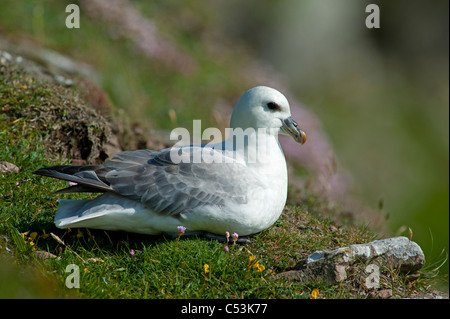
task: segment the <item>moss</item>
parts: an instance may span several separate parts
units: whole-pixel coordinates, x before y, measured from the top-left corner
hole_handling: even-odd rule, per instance
[[[111,134],[110,125],[106,119],[95,111],[82,97],[83,91],[79,84],[73,84],[68,87],[60,84],[55,81],[39,79],[30,70],[25,70],[20,64],[11,59],[0,66],[0,98],[1,112],[8,122],[13,123],[21,122],[24,130],[22,134],[29,135],[38,134],[42,137],[48,156],[58,154],[66,158],[83,160],[89,163],[96,163],[103,162],[107,157],[104,146]]]

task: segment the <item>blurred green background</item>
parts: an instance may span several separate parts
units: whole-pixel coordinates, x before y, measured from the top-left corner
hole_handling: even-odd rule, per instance
[[[177,126],[191,127],[194,114],[209,126],[224,125],[221,115],[221,105],[232,105],[244,91],[262,80],[244,72],[256,61],[266,67],[265,72],[282,81],[289,89],[289,93],[317,115],[330,139],[340,164],[350,172],[355,186],[353,192],[374,209],[383,202],[382,212],[388,216],[387,222],[392,233],[406,235],[405,227],[413,230],[413,239],[421,245],[429,262],[437,265],[445,259],[449,246],[449,76],[448,69],[449,31],[448,0],[436,0],[431,3],[424,0],[368,1],[353,0],[219,1],[97,1],[2,0],[0,15],[0,47],[39,60],[35,48],[49,48],[83,64],[73,73],[85,76],[105,90],[114,109],[120,114],[120,110],[143,125],[158,129],[171,129]],[[67,29],[65,6],[75,2],[81,7],[81,29]],[[381,29],[367,29],[365,8],[368,3],[378,3],[381,15]],[[153,33],[140,34],[140,30],[155,30],[156,48],[142,46],[143,38]],[[448,274],[448,262],[442,270]],[[130,20],[134,27],[125,27]],[[98,8],[109,10],[107,15]]]

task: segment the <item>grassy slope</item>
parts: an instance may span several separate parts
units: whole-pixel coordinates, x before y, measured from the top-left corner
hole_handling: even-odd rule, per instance
[[[304,192],[295,195],[301,200],[295,205],[288,205],[279,221],[271,228],[253,236],[251,245],[230,245],[230,252],[224,252],[224,244],[199,238],[183,238],[176,240],[117,232],[107,232],[96,230],[58,230],[52,222],[57,207],[56,198],[48,194],[64,186],[63,182],[35,176],[30,173],[41,166],[69,163],[66,157],[58,158],[46,142],[51,132],[51,128],[36,126],[36,115],[24,112],[37,101],[50,107],[61,105],[71,106],[74,98],[80,99],[77,88],[64,88],[59,85],[39,81],[18,68],[3,66],[1,74],[0,97],[2,108],[0,123],[0,151],[3,160],[16,164],[21,172],[4,174],[0,184],[0,244],[1,282],[0,297],[71,297],[94,298],[309,298],[312,290],[317,287],[322,298],[343,298],[356,297],[363,298],[370,296],[357,281],[350,280],[340,285],[328,285],[318,282],[303,284],[274,279],[272,275],[283,271],[317,249],[329,249],[369,241],[375,238],[375,234],[363,226],[339,225],[324,217],[333,213],[332,205]],[[394,280],[384,282],[384,287],[395,290],[399,296],[409,295],[410,288],[424,290],[426,281],[418,280],[415,286],[409,286],[404,282],[406,277],[390,275]],[[65,270],[69,264],[77,264],[80,272],[80,289],[69,289],[64,286],[69,273]],[[261,271],[251,265],[249,257],[253,255],[265,269]],[[59,258],[40,259],[36,257],[36,251],[49,253]],[[72,195],[75,199],[90,195]],[[204,264],[209,265],[209,272],[205,273]],[[51,232],[58,237],[48,236]],[[21,99],[21,94],[27,98]]]
[[[0,183],[0,264],[1,296],[25,297],[72,296],[87,298],[113,297],[118,298],[191,298],[309,298],[313,288],[320,289],[320,297],[328,298],[347,297],[368,297],[367,291],[353,281],[340,285],[331,286],[320,283],[298,284],[271,279],[272,274],[280,272],[315,250],[333,248],[372,240],[375,235],[365,227],[348,225],[333,227],[335,223],[323,217],[332,213],[332,205],[305,193],[301,193],[301,202],[288,207],[274,227],[252,237],[252,246],[232,246],[229,254],[223,251],[223,244],[195,238],[182,238],[178,241],[113,232],[74,230],[68,232],[56,229],[52,222],[57,206],[56,198],[47,195],[61,187],[64,183],[31,175],[32,171],[43,166],[68,163],[68,157],[48,152],[46,145],[49,133],[34,126],[35,120],[26,110],[32,105],[50,105],[56,108],[65,100],[69,106],[83,102],[76,90],[39,82],[18,70],[12,73],[15,78],[5,82],[7,75],[2,68],[0,106],[5,107],[0,114],[0,149],[1,159],[15,164],[21,169],[19,173],[5,174]],[[214,17],[208,17],[207,9],[195,8],[203,13],[198,16],[173,15],[173,10],[181,10],[175,5],[157,4],[141,10],[147,11],[171,33],[169,16],[184,17],[170,23],[189,23],[196,34],[175,34],[176,40],[188,49],[200,68],[193,74],[183,75],[169,70],[134,53],[126,40],[111,41],[102,23],[84,19],[82,28],[83,36],[64,27],[59,18],[64,15],[64,6],[58,3],[25,1],[26,5],[8,1],[9,10],[2,10],[5,31],[19,38],[31,34],[41,45],[68,52],[79,59],[92,63],[101,74],[101,84],[117,109],[125,109],[131,117],[142,118],[149,115],[143,111],[146,105],[152,105],[152,117],[149,121],[154,127],[163,128],[178,126],[190,127],[193,114],[200,114],[207,125],[216,125],[209,109],[202,107],[218,103],[211,98],[217,95],[230,100],[241,93],[241,85],[245,80],[234,77],[250,58],[245,51],[233,52],[211,47],[223,42],[221,38],[207,47],[199,39],[212,37],[208,30],[214,30]],[[64,284],[67,276],[66,267],[72,263],[78,265],[81,273],[80,289],[67,289]],[[46,251],[60,257],[46,260],[35,259],[34,251]],[[261,273],[249,265],[249,257],[252,253],[265,268]],[[408,295],[402,281],[386,281],[386,287],[400,286],[399,295]],[[166,105],[174,106],[178,120],[171,122]],[[210,273],[204,274],[204,264],[209,264]],[[57,235],[65,244],[58,242],[50,233]],[[214,49],[214,59],[209,56]],[[196,26],[205,25],[197,31]]]

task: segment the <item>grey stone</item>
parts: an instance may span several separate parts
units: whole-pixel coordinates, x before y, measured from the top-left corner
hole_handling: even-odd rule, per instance
[[[332,250],[317,251],[313,253],[286,272],[279,274],[289,280],[305,282],[320,279],[327,281],[329,283],[341,282],[347,279],[347,269],[358,263],[368,263],[376,260],[380,263],[389,264],[389,266],[404,272],[413,272],[422,268],[425,262],[425,257],[419,245],[405,237],[395,237],[370,242],[363,244],[357,244]]]
[[[18,167],[15,165],[11,163],[5,161],[1,161],[0,164],[0,172],[5,173],[10,173],[14,172],[17,173],[20,171]]]

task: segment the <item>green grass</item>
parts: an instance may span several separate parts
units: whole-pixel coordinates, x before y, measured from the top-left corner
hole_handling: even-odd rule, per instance
[[[97,230],[73,229],[69,231],[56,229],[52,222],[56,207],[55,199],[46,195],[57,188],[53,181],[32,176],[27,171],[17,174],[10,174],[7,182],[2,182],[1,193],[5,194],[13,188],[13,197],[1,204],[2,255],[12,255],[16,264],[39,269],[39,276],[43,276],[48,280],[39,282],[53,283],[53,297],[110,298],[309,298],[312,289],[319,288],[321,298],[364,298],[368,295],[359,287],[327,285],[319,282],[304,284],[286,282],[280,279],[273,279],[272,275],[280,272],[291,266],[316,249],[329,249],[352,244],[366,242],[374,238],[374,234],[363,227],[342,227],[338,233],[330,232],[331,221],[311,215],[306,208],[289,207],[278,222],[273,227],[252,237],[252,245],[230,245],[230,252],[224,252],[224,244],[200,238],[182,238],[178,241],[159,237],[145,236],[119,232],[109,232]],[[66,273],[66,267],[71,264],[78,265],[80,273],[80,289],[67,289],[65,282],[70,273]],[[29,282],[10,282],[12,292],[17,285],[23,285],[24,294],[14,297],[27,297],[30,289],[41,291],[31,287]],[[53,254],[59,258],[40,260],[33,254],[37,251],[45,251]],[[252,254],[265,269],[261,272],[249,265],[249,258]],[[47,288],[34,296],[43,297],[48,292]],[[59,237],[64,244],[52,237],[50,232]],[[209,273],[205,274],[204,264],[209,266]],[[17,186],[24,180],[28,182]],[[12,296],[9,292],[6,297]]]
[[[64,186],[64,182],[32,175],[32,171],[44,166],[70,163],[71,153],[54,143],[58,125],[71,125],[76,118],[75,108],[87,110],[89,105],[77,86],[67,88],[38,80],[19,69],[2,66],[0,72],[0,160],[15,163],[21,172],[0,174],[0,297],[150,298],[309,298],[313,289],[320,289],[319,298],[366,298],[370,295],[359,285],[355,275],[342,284],[330,285],[321,282],[299,283],[289,282],[272,276],[285,270],[316,250],[329,249],[370,241],[377,235],[367,227],[325,217],[338,215],[339,209],[304,190],[294,195],[301,200],[293,200],[292,187],[288,207],[273,227],[251,237],[252,244],[231,246],[230,252],[224,252],[224,244],[200,238],[181,237],[179,241],[164,238],[125,233],[83,229],[61,230],[54,227],[53,218],[57,209],[57,198],[48,195]],[[204,9],[201,24],[204,29],[175,35],[200,68],[194,74],[186,75],[174,72],[133,52],[126,40],[114,40],[110,38],[101,22],[83,18],[82,36],[65,28],[57,17],[65,17],[64,4],[54,2],[8,1],[9,10],[0,11],[1,28],[10,36],[20,38],[31,35],[38,46],[48,47],[70,53],[74,58],[91,63],[101,75],[100,82],[115,108],[125,110],[129,117],[157,128],[190,127],[193,113],[201,116],[204,126],[217,125],[210,111],[217,102],[214,97],[219,96],[229,102],[241,93],[249,80],[236,78],[249,59],[244,50],[237,49],[238,53],[220,49],[211,54],[211,40],[207,45],[202,39],[209,29],[214,30],[214,17],[208,17],[208,8]],[[407,282],[407,277],[394,271],[386,272],[386,287],[396,290],[396,296],[408,296],[411,290],[426,291],[438,265],[428,265],[413,284]],[[168,16],[177,17],[177,22],[183,23],[186,16],[174,15],[172,11],[185,9],[163,2],[149,5],[138,3],[171,35],[171,24],[162,23]],[[78,265],[80,274],[80,288],[68,289],[65,284],[70,273],[65,269],[72,264]],[[252,254],[265,269],[260,272],[248,262]],[[36,252],[52,253],[56,258],[41,259],[36,257]],[[168,104],[176,111],[177,120],[173,123],[168,114]],[[80,199],[90,195],[77,195],[70,197]],[[204,264],[209,265],[209,273],[204,272]],[[39,17],[39,12],[44,12],[45,18]],[[45,10],[36,10],[39,5]],[[102,130],[94,125],[93,130]]]
[[[67,160],[48,161],[40,133],[27,130],[27,120],[14,122],[2,115],[0,130],[1,159],[16,164],[21,172],[5,174],[0,183],[0,193],[2,197],[0,208],[1,256],[6,255],[16,263],[21,271],[26,273],[31,266],[39,270],[37,278],[46,277],[35,281],[38,286],[44,282],[51,282],[53,297],[110,298],[309,298],[312,288],[320,287],[323,297],[327,297],[327,288],[320,284],[295,284],[272,279],[272,275],[294,264],[316,249],[330,248],[370,240],[375,235],[366,229],[350,227],[338,236],[328,230],[331,225],[331,221],[313,216],[307,211],[308,207],[289,207],[278,222],[271,228],[252,237],[252,245],[230,245],[230,252],[224,252],[224,244],[200,238],[181,237],[179,241],[157,236],[145,236],[120,232],[108,232],[97,230],[60,230],[55,227],[52,220],[57,208],[56,198],[48,194],[63,186],[63,182],[31,175],[32,171],[42,166],[67,163]],[[47,289],[42,289],[43,295],[30,282],[8,281],[11,289],[2,296],[46,296]],[[78,265],[80,273],[80,289],[70,289],[65,286],[66,278],[71,274],[65,271],[69,264]],[[249,264],[250,255],[255,256],[259,263],[266,268],[261,273]],[[35,256],[35,251],[45,251],[59,257],[42,260]],[[4,276],[8,277],[17,271],[9,269]],[[204,272],[204,264],[209,265],[209,274]],[[61,239],[64,244],[52,237],[51,233]],[[10,293],[23,290],[23,295]],[[18,285],[23,285],[22,289],[14,289]],[[8,265],[12,261],[1,260]],[[76,199],[84,195],[75,195]]]
[[[252,245],[230,245],[230,252],[225,252],[223,243],[195,237],[182,237],[177,241],[158,236],[146,236],[128,233],[81,229],[61,230],[53,226],[52,219],[57,207],[56,199],[48,194],[62,186],[60,182],[31,175],[31,171],[39,167],[60,162],[48,163],[43,148],[38,141],[31,141],[17,135],[18,123],[8,124],[2,121],[1,150],[5,160],[15,163],[22,169],[19,173],[6,174],[0,185],[0,193],[3,197],[0,207],[1,256],[7,255],[21,272],[29,274],[24,278],[33,277],[33,281],[7,281],[10,288],[2,297],[27,297],[134,298],[309,298],[312,290],[318,287],[321,298],[332,298],[367,297],[363,290],[314,282],[306,284],[291,283],[272,277],[318,249],[329,249],[356,243],[367,242],[375,237],[374,233],[362,226],[338,226],[339,231],[330,231],[333,221],[308,213],[313,207],[289,206],[275,225],[267,230],[251,237]],[[65,286],[66,280],[71,273],[65,270],[70,263],[78,266],[80,275],[80,289],[70,289]],[[252,254],[265,269],[261,273],[249,264],[249,258]],[[59,257],[42,260],[35,256],[35,251],[45,251]],[[10,277],[12,273],[17,275],[17,270],[7,270],[5,274],[0,272],[0,276]],[[205,274],[204,264],[209,265],[209,272]],[[17,143],[6,145],[14,139]]]
[[[178,241],[159,236],[146,236],[121,232],[82,229],[60,230],[53,225],[53,217],[57,209],[57,198],[48,194],[64,186],[64,182],[32,175],[32,171],[44,166],[70,163],[70,158],[56,154],[51,144],[52,126],[36,125],[36,112],[30,112],[36,100],[52,109],[56,104],[61,105],[60,113],[70,114],[74,97],[80,103],[85,104],[76,86],[67,90],[56,84],[41,82],[23,70],[3,67],[0,82],[0,100],[2,107],[0,115],[0,148],[1,160],[13,163],[21,170],[17,173],[3,173],[0,182],[0,271],[0,297],[26,298],[63,297],[92,298],[310,298],[313,289],[320,289],[319,298],[366,298],[370,295],[358,283],[357,276],[339,285],[330,285],[320,282],[300,283],[290,282],[273,276],[292,266],[316,250],[332,249],[373,240],[377,235],[365,226],[333,221],[323,216],[333,216],[339,209],[304,190],[290,191],[290,203],[274,226],[251,237],[252,243],[248,245],[229,245],[230,252],[223,251],[225,244],[201,238],[182,236]],[[430,265],[428,273],[423,273],[413,286],[405,280],[406,276],[390,271],[385,272],[387,286],[396,291],[396,296],[406,296],[412,291],[428,290],[427,276],[436,274]],[[66,282],[72,273],[67,267],[73,264],[78,267],[80,288],[68,289]],[[76,194],[72,198],[80,199],[92,196]],[[12,95],[8,93],[21,88],[24,92]],[[249,262],[253,255],[260,268]],[[37,257],[38,253],[53,257],[44,259]],[[22,93],[28,98],[20,99]],[[205,265],[210,268],[205,273]]]

